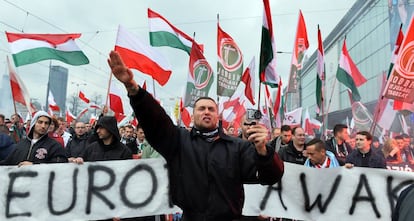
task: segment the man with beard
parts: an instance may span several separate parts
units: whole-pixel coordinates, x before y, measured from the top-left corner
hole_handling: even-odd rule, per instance
[[[21,166],[26,165],[30,165],[42,163],[52,163],[67,162],[66,154],[64,150],[58,142],[52,138],[48,137],[48,129],[51,123],[52,119],[47,113],[43,111],[38,111],[34,116],[31,122],[29,132],[26,138],[22,139],[16,146],[14,150],[5,160],[0,163],[3,165],[16,165]]]

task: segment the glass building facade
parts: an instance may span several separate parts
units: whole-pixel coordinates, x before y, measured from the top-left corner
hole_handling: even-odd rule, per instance
[[[390,33],[390,13],[388,5],[388,0],[358,0],[328,36],[325,36],[322,29],[322,35],[325,54],[325,69],[326,73],[324,110],[328,115],[328,128],[332,129],[335,124],[344,122],[346,118],[352,119],[351,104],[347,88],[335,79],[343,43],[345,38],[348,51],[352,59],[362,74],[367,80],[366,84],[361,85],[358,89],[361,96],[361,102],[372,112],[379,98],[380,94],[383,73],[387,73],[388,71],[391,59],[391,50],[394,43]],[[309,108],[311,117],[317,118],[316,112],[310,110],[316,110],[316,95],[315,97],[317,71],[316,72],[317,60],[317,50],[305,62],[300,77],[301,88],[299,92],[300,102],[295,104],[291,103],[287,108],[291,110],[299,106],[305,107]]]

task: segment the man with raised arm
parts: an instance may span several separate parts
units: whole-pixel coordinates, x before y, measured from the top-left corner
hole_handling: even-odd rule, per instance
[[[258,125],[251,126],[247,131],[250,135],[247,141],[225,135],[222,128],[218,126],[218,107],[214,100],[208,97],[201,97],[194,103],[193,118],[194,125],[191,131],[175,126],[164,110],[152,96],[137,85],[133,78],[133,73],[124,64],[118,52],[111,51],[108,63],[115,77],[124,84],[127,90],[131,105],[140,124],[144,130],[148,141],[167,161],[169,171],[170,189],[173,203],[180,207],[183,211],[183,221],[238,220],[241,216],[244,200],[243,183],[256,183],[271,185],[281,180],[284,170],[283,163],[272,148],[266,145],[268,132],[265,127]]]

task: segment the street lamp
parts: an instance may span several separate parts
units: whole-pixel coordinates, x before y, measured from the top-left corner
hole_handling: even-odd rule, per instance
[[[84,86],[88,85],[85,83],[80,83],[72,81],[71,84],[74,85],[72,84],[76,85],[77,89],[76,96],[74,102],[74,111],[73,111],[76,116],[77,114],[78,105],[79,99],[79,87],[83,85]]]

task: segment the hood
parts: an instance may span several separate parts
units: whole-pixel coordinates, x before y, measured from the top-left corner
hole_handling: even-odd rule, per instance
[[[117,141],[120,141],[121,137],[120,138],[119,130],[117,126],[117,122],[115,117],[108,116],[104,116],[100,118],[99,119],[95,127],[95,133],[99,127],[102,127],[106,129],[115,137]]]
[[[33,130],[36,123],[39,118],[40,117],[44,116],[45,117],[49,118],[49,119],[51,123],[52,119],[47,112],[43,111],[38,111],[33,117],[31,121],[30,126],[28,137],[31,139],[33,138]]]

